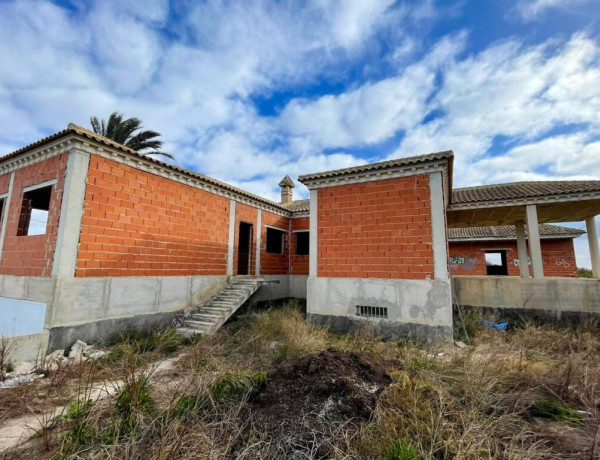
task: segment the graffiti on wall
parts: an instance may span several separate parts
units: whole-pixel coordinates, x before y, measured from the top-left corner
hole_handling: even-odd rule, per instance
[[[449,260],[451,267],[459,267],[464,270],[475,270],[477,263],[477,259],[474,257],[470,257],[456,256],[454,257],[450,257]]]

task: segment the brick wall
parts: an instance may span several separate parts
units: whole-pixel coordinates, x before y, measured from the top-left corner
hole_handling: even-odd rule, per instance
[[[290,274],[297,275],[309,275],[309,255],[296,255],[296,235],[295,230],[309,230],[309,217],[291,218],[291,228],[292,232],[291,236],[290,253]]]
[[[51,274],[59,220],[68,154],[64,153],[27,167],[16,170],[11,199],[8,212],[2,217],[8,219],[0,264],[0,274],[49,277]],[[46,235],[17,236],[23,200],[23,188],[58,179],[57,183],[52,188]],[[8,191],[7,177],[11,175],[5,175],[0,180],[0,190]]]
[[[10,180],[10,174],[6,174],[1,176],[0,177],[0,194],[4,194],[8,192]]]
[[[450,242],[449,247],[450,257],[457,260],[450,264],[451,275],[486,275],[485,250],[507,250],[508,276],[520,276],[519,266],[514,264],[518,258],[518,253],[516,241],[488,241],[486,242],[476,242],[462,243]],[[572,239],[542,240],[541,241],[544,276],[577,277],[577,272],[574,248]]]
[[[264,211],[262,211],[261,246],[261,266],[260,273],[265,275],[289,274],[289,232],[290,218],[281,216]],[[270,226],[286,230],[284,237],[283,254],[274,254],[266,252],[267,234],[266,226]]]
[[[226,275],[230,203],[228,199],[108,160],[93,155],[91,158],[86,192],[76,276],[157,276],[180,275]]]
[[[251,223],[253,227],[252,230],[252,242],[250,246],[250,269],[249,274],[255,274],[256,250],[257,224],[257,209],[251,206],[241,203],[236,203],[236,215],[235,234],[234,259],[233,266],[234,274],[238,274],[239,227],[241,222]]]
[[[428,174],[409,177],[323,188],[318,190],[318,277],[377,278],[416,279],[434,278],[429,180]]]

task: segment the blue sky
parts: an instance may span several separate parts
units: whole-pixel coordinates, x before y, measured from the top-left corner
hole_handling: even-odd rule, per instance
[[[394,1],[390,0],[226,1],[62,1],[0,0],[0,154],[9,152],[74,122],[88,127],[90,114],[106,118],[114,109],[142,119],[147,127],[159,131],[179,164],[276,200],[279,181],[286,173],[292,176],[379,160],[452,149],[456,154],[454,182],[456,187],[523,180],[600,178],[600,4],[598,0]],[[584,237],[576,242],[579,265],[590,265]],[[300,185],[295,196],[304,198],[308,192]]]

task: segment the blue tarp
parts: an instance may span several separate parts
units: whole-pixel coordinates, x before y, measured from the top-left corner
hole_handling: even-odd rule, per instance
[[[497,330],[500,331],[504,331],[506,330],[508,326],[508,322],[505,322],[497,323],[493,321],[487,320],[482,320],[481,323],[487,327],[491,329]]]

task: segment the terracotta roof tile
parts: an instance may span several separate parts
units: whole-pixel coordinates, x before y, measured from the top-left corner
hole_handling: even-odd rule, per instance
[[[310,207],[310,200],[306,199],[307,200],[299,200],[293,201],[289,203],[281,204],[281,206],[292,212],[298,212],[309,211]]]
[[[402,166],[408,166],[414,164],[423,163],[436,160],[451,159],[455,156],[452,151],[443,151],[424,155],[422,155],[402,158],[380,162],[362,165],[354,167],[327,171],[318,173],[301,175],[297,178],[301,182],[349,174],[365,172]]]
[[[450,228],[448,238],[450,242],[465,241],[478,239],[491,240],[516,240],[516,231],[515,226],[506,225],[508,226],[482,227]],[[539,226],[540,237],[544,239],[571,238],[575,238],[585,233],[583,230],[561,226],[544,224]]]
[[[471,203],[498,201],[510,199],[517,199],[542,197],[552,195],[560,195],[587,192],[600,192],[600,180],[589,180],[585,181],[538,181],[519,182],[455,189],[452,191],[452,204]]]

